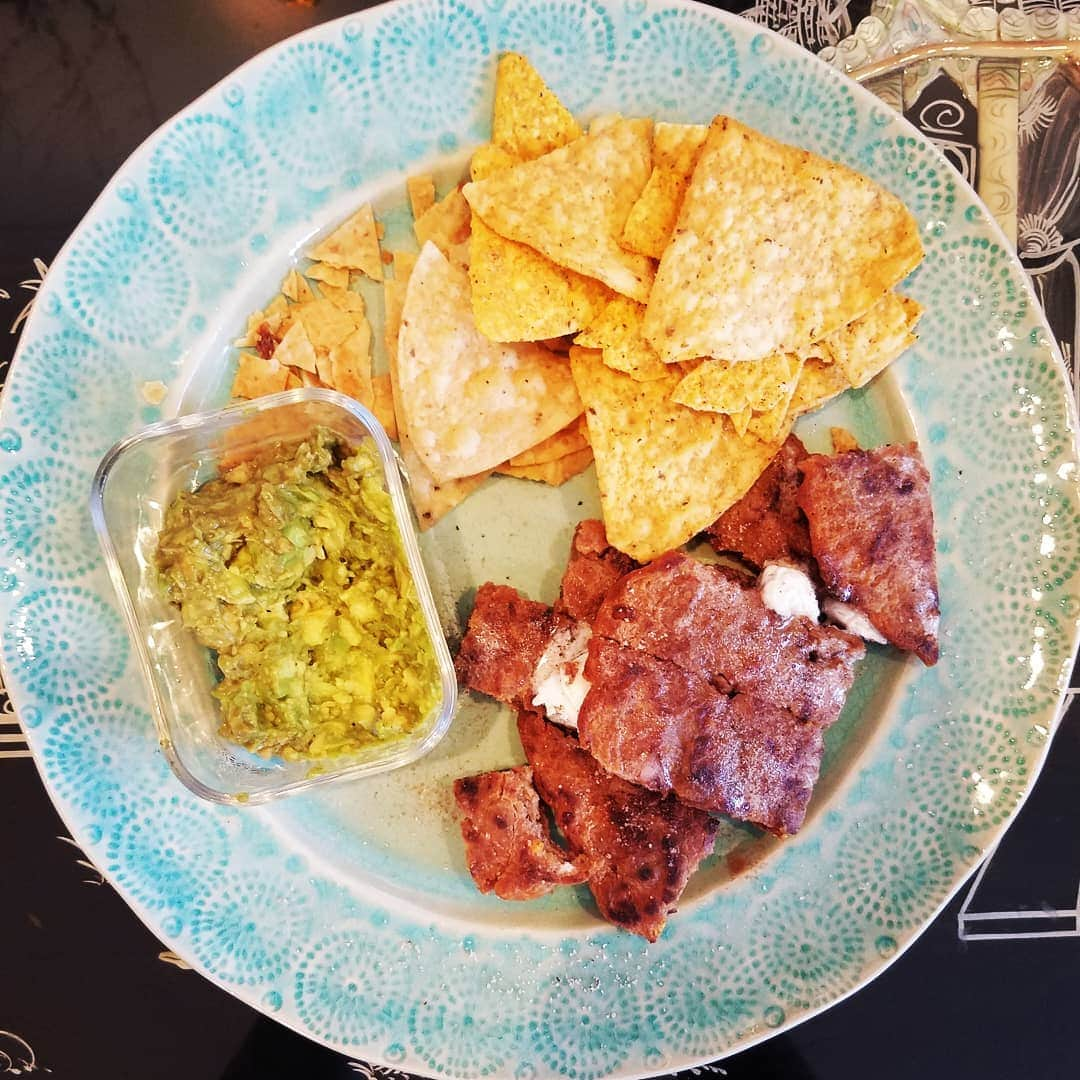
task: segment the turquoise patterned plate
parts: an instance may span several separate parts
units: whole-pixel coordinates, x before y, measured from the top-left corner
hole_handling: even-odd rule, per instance
[[[157,936],[223,988],[307,1035],[355,1055],[433,1076],[627,1076],[659,1072],[714,1058],[807,1018],[871,978],[912,941],[1002,831],[1039,772],[1076,645],[1080,552],[1074,425],[1061,363],[1022,271],[970,189],[914,130],[858,86],[772,33],[707,8],[649,0],[407,0],[317,28],[253,59],[152,136],[119,171],[55,262],[24,334],[0,411],[0,618],[4,672],[44,781],[75,838]],[[435,166],[448,181],[488,130],[494,57],[508,47],[528,53],[571,107],[587,115],[617,109],[699,122],[724,109],[776,136],[841,159],[883,181],[909,202],[922,226],[928,256],[907,287],[927,308],[919,343],[886,375],[801,427],[819,446],[830,422],[843,422],[866,442],[917,435],[933,471],[945,630],[940,665],[928,671],[888,650],[873,650],[830,745],[806,829],[782,845],[730,824],[661,941],[653,947],[600,923],[579,891],[517,906],[477,895],[466,874],[448,789],[450,777],[521,759],[507,714],[489,703],[467,701],[438,752],[407,770],[239,813],[199,802],[175,782],[155,745],[145,696],[87,517],[88,482],[99,455],[117,438],[160,416],[140,392],[153,379],[169,385],[168,412],[221,402],[233,359],[228,343],[312,236],[370,197],[385,209],[400,201],[404,172]],[[427,536],[425,553],[448,626],[476,582],[508,580],[536,597],[553,596],[573,521],[596,510],[592,473],[556,490],[509,479],[493,480]]]

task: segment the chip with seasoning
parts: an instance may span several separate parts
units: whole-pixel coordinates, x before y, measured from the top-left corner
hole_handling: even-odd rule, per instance
[[[310,256],[314,260],[349,270],[357,270],[376,281],[382,281],[382,265],[377,231],[371,204],[365,204],[346,221],[314,248]]]
[[[527,161],[465,186],[464,195],[474,210],[498,234],[534,248],[559,265],[599,280],[615,291],[645,301],[652,283],[653,269],[650,259],[623,249],[619,243],[625,222],[651,171],[651,121],[618,118],[599,131],[580,138],[533,161]]]
[[[585,470],[594,460],[591,448],[585,447],[554,460],[527,465],[517,465],[505,464],[496,469],[496,473],[547,484],[551,486],[559,486]]]
[[[641,381],[667,377],[671,369],[660,360],[653,348],[642,335],[643,305],[627,297],[615,296],[607,303],[597,316],[575,340],[578,346],[602,350],[605,365]]]
[[[733,363],[723,360],[706,359],[681,379],[672,396],[674,401],[699,410],[732,414],[748,409],[761,412],[771,408],[784,398],[789,388],[793,388],[799,369],[798,358],[789,354],[775,354],[756,363]]]
[[[532,160],[566,144],[581,136],[582,132],[577,122],[527,59],[519,53],[505,53],[497,65],[492,127],[492,142],[507,153],[521,160]]]
[[[922,259],[917,222],[902,202],[875,182],[839,164],[775,141],[727,116],[714,119],[685,196],[674,235],[661,260],[645,316],[644,333],[666,362],[709,356],[735,361],[753,361],[778,352],[796,352],[864,314]]]
[[[571,351],[571,364],[586,410],[590,440],[594,453],[605,527],[610,544],[643,563],[683,543],[701,531],[746,493],[777,451],[782,439],[767,443],[751,435],[735,436],[727,419],[718,413],[699,412],[669,400],[680,375],[675,370],[665,379],[638,382],[605,366],[598,351],[576,348]]]
[[[569,454],[582,451],[588,446],[587,427],[583,417],[579,417],[555,434],[510,459],[507,464],[514,467],[524,467],[542,464],[559,459]]]
[[[398,343],[398,390],[406,429],[420,458],[438,481],[454,479],[492,468],[560,430],[581,414],[582,405],[565,359],[531,342],[513,345],[490,342],[477,330],[472,316],[467,273],[447,260],[434,244],[425,245],[409,280]]]

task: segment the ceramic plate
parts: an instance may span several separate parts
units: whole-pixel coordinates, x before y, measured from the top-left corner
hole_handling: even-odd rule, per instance
[[[1073,427],[1062,366],[1022,271],[971,191],[917,132],[858,86],[772,33],[707,8],[661,2],[409,0],[317,28],[255,58],[154,134],[119,171],[55,262],[22,339],[0,413],[0,614],[6,679],[48,789],[77,841],[161,940],[225,989],[309,1036],[357,1056],[423,1074],[601,1077],[656,1073],[714,1058],[805,1019],[876,975],[923,928],[1013,816],[1041,765],[1077,637],[1080,545]],[[198,802],[172,778],[155,744],[147,702],[86,514],[90,473],[111,442],[161,414],[140,395],[147,380],[170,386],[165,413],[221,402],[234,358],[228,344],[311,238],[368,198],[395,220],[405,172],[434,166],[448,183],[488,132],[495,55],[509,47],[527,53],[573,110],[586,115],[615,109],[695,122],[726,110],[772,135],[842,160],[882,181],[907,200],[921,224],[928,257],[905,287],[927,307],[918,342],[889,373],[798,428],[812,446],[822,446],[829,422],[844,422],[866,443],[917,436],[933,475],[943,611],[942,662],[929,671],[889,650],[872,649],[841,721],[830,731],[824,772],[804,831],[782,844],[730,823],[660,942],[652,946],[601,923],[579,890],[520,906],[477,895],[466,873],[448,787],[452,776],[521,760],[507,710],[466,700],[447,740],[417,767],[241,813]],[[425,553],[450,629],[478,581],[509,581],[536,598],[553,598],[574,521],[597,510],[592,472],[559,489],[494,479],[425,538]]]

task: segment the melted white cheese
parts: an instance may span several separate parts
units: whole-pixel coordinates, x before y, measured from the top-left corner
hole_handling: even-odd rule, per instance
[[[592,630],[587,623],[580,622],[572,629],[556,631],[538,662],[533,675],[533,705],[544,708],[548,719],[565,726],[576,728],[579,712],[591,685],[585,677],[583,671],[587,657],[587,649]]]
[[[768,563],[763,568],[758,580],[758,586],[763,604],[785,620],[801,614],[816,621],[820,613],[814,584],[808,575],[797,567],[781,563]]]
[[[824,600],[823,607],[826,616],[842,628],[868,641],[883,644],[887,643],[885,638],[877,629],[866,615],[859,609],[835,598],[829,597]]]

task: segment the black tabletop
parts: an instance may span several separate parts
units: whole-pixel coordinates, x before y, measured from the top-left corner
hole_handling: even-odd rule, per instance
[[[10,714],[0,711],[0,832],[4,870],[0,887],[0,1077],[47,1071],[56,1077],[225,1078],[232,1080],[397,1075],[328,1051],[266,1019],[188,969],[156,940],[73,846],[46,795]],[[32,294],[36,258],[48,264],[108,179],[135,147],[168,117],[253,54],[295,32],[366,5],[349,0],[0,0],[0,378],[14,352],[17,336],[6,331]],[[820,1016],[751,1050],[696,1072],[739,1078],[933,1078],[1046,1080],[1076,1076],[1080,1067],[1080,941],[1066,937],[963,943],[956,932],[960,893],[909,951],[869,987]],[[1080,774],[1080,714],[1065,719],[1043,778],[1000,852],[987,885],[1004,906],[1074,906],[1080,851],[1075,776]],[[758,17],[790,32],[812,49],[833,43],[869,11],[869,0],[776,0],[754,8]],[[1067,345],[1076,319],[1076,292],[1051,291],[1043,296]]]

